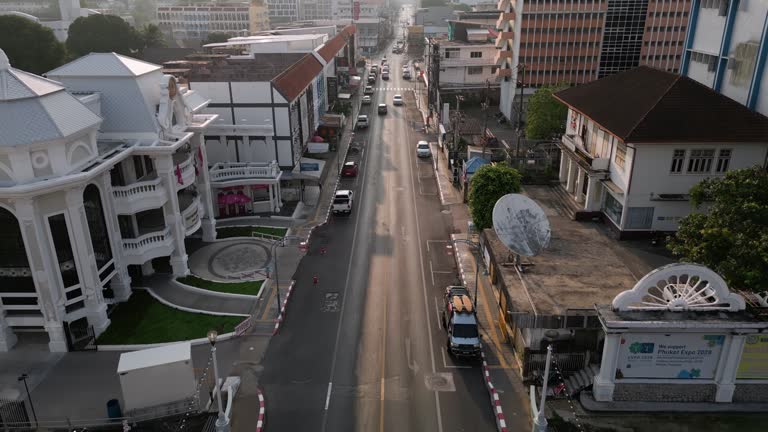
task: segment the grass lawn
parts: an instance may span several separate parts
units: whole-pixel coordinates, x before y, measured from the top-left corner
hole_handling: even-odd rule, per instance
[[[225,283],[212,281],[193,276],[185,276],[187,277],[178,278],[177,281],[187,285],[213,291],[225,293],[252,295],[258,295],[264,282],[262,281],[255,281],[239,282]]]
[[[129,300],[116,306],[110,317],[111,323],[105,332],[100,335],[97,344],[147,344],[188,340],[206,337],[208,331],[212,329],[217,330],[220,334],[232,332],[237,324],[243,321],[244,317],[220,316],[215,316],[181,311],[164,305],[157,301],[146,291],[140,290],[134,292]]]
[[[217,229],[217,238],[220,239],[235,237],[252,237],[252,232],[256,232],[280,237],[284,237],[288,230],[288,228],[252,226],[250,227],[222,227]]]

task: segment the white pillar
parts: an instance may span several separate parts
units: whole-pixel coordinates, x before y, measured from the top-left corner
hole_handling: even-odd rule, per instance
[[[154,269],[152,265],[152,262],[153,261],[149,260],[142,265],[142,275],[145,276],[150,276],[154,274],[155,273]]]
[[[0,304],[0,352],[7,352],[17,343],[17,338],[14,332],[7,323],[5,316],[6,315],[5,311]]]
[[[585,203],[584,208],[589,211],[594,211],[599,210],[600,206],[600,195],[598,192],[600,188],[599,185],[599,180],[595,177],[589,177]]]
[[[203,215],[201,219],[201,223],[203,235],[203,241],[207,242],[211,242],[215,240],[217,236],[216,229],[216,222],[214,210],[214,201],[215,197],[210,184],[210,175],[207,164],[207,151],[204,140],[203,134],[198,134],[195,138],[197,139],[199,152],[193,155],[199,165],[198,174],[196,178],[197,189],[200,194],[201,203],[203,204]],[[197,156],[202,154],[202,160]]]
[[[186,236],[184,222],[178,200],[177,191],[178,180],[175,171],[172,155],[162,155],[156,159],[157,163],[156,165],[158,174],[165,186],[168,199],[163,208],[166,226],[170,228],[170,232],[173,237],[174,250],[171,255],[170,259],[173,275],[177,277],[189,275],[188,262],[184,241]]]
[[[567,182],[568,178],[569,161],[570,161],[569,157],[564,153],[566,152],[561,151],[561,156],[559,170],[559,183],[564,184]]]
[[[273,184],[269,184],[268,187],[268,191],[271,211],[275,213],[279,211],[279,209],[276,209],[275,202],[273,195]]]
[[[722,403],[731,403],[735,389],[735,382],[738,369],[746,339],[746,335],[731,335],[730,342],[725,345],[722,350],[722,354],[724,357],[721,361],[721,366],[716,382],[717,388],[715,398],[715,402]]]
[[[568,168],[567,172],[566,191],[569,193],[573,193],[575,184],[576,176],[578,170],[577,165],[572,159],[568,158]]]
[[[114,293],[114,301],[121,302],[128,300],[132,293],[131,284],[132,280],[126,268],[118,267],[117,273],[110,282],[110,286]]]
[[[618,357],[618,351],[620,347],[621,334],[612,333],[608,333],[605,338],[601,365],[599,374],[594,377],[593,384],[593,394],[596,401],[613,401],[613,393],[615,386],[615,374]]]
[[[35,286],[38,294],[39,302],[45,323],[45,328],[49,335],[49,351],[54,352],[66,352],[68,349],[62,326],[65,315],[63,290],[59,285],[56,273],[60,271],[56,257],[52,255],[54,251],[47,247],[44,248],[40,245],[48,245],[48,240],[40,224],[47,224],[47,220],[40,219],[33,202],[29,199],[18,199],[15,203],[16,215],[20,225]]]
[[[107,172],[101,178],[101,184],[103,193],[102,204],[109,237],[110,244],[117,273],[110,282],[110,286],[114,293],[114,300],[120,302],[127,300],[131,294],[131,289],[130,285],[131,279],[127,271],[127,265],[124,263],[122,241],[122,236],[119,226],[118,216],[114,206],[114,194],[109,173]],[[133,220],[135,223],[135,216]]]
[[[66,190],[66,200],[68,209],[70,228],[73,235],[71,242],[74,254],[79,257],[79,272],[80,282],[85,298],[86,313],[89,324],[93,326],[96,333],[100,335],[109,325],[110,321],[106,314],[107,307],[102,295],[102,290],[88,225],[83,200],[83,187]]]

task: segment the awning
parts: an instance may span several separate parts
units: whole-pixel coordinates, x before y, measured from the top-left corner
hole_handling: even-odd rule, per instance
[[[321,177],[326,161],[317,159],[302,157],[299,164],[293,169],[291,179],[299,179],[319,181]]]
[[[624,191],[622,189],[609,179],[605,179],[600,181],[604,184],[604,186],[608,189],[613,193],[617,195],[624,195]]]

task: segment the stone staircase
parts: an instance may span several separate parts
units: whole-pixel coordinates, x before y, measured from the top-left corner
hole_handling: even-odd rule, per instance
[[[579,209],[575,202],[565,190],[562,185],[558,184],[551,187],[551,190],[557,201],[553,203],[556,209],[561,215],[570,219],[574,220]]]
[[[577,372],[565,380],[566,387],[569,394],[573,396],[581,390],[591,385],[592,385],[594,376],[599,375],[600,367],[598,364],[590,363],[588,367]]]

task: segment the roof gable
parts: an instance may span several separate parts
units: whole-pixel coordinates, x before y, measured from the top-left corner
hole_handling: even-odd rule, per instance
[[[311,54],[306,54],[303,58],[272,80],[274,86],[288,101],[292,101],[301,94],[301,93],[318,75],[323,70],[323,65]]]
[[[160,69],[161,67],[157,65],[114,53],[91,53],[62,66],[47,73],[46,76],[65,77],[73,76],[82,77],[137,77]]]
[[[768,142],[768,118],[754,112],[737,102],[689,78],[647,67],[643,66],[628,71],[613,75],[585,84],[560,91],[554,95],[565,104],[585,115],[625,142]]]
[[[318,52],[326,62],[330,62],[344,47],[355,32],[355,25],[348,25],[338,34],[333,38],[326,42],[318,51]]]

